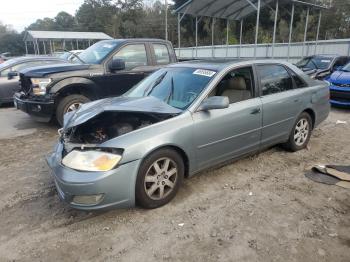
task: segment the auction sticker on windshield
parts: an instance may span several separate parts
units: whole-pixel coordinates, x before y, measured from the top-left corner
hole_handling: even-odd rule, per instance
[[[200,69],[198,69],[194,71],[193,74],[198,75],[204,76],[211,77],[216,73],[215,71]]]

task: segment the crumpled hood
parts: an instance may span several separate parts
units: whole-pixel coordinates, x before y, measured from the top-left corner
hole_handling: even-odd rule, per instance
[[[50,74],[54,73],[58,73],[72,71],[85,70],[89,68],[91,66],[88,64],[79,64],[65,63],[62,63],[58,64],[49,65],[33,67],[21,70],[20,73],[22,73],[29,77],[43,77]]]
[[[350,84],[350,72],[340,71],[336,71],[330,76],[329,81],[333,83],[346,84]]]
[[[70,112],[65,114],[64,118],[64,122],[63,129],[66,130],[72,127],[80,125],[98,115],[106,111],[137,112],[142,112],[164,114],[178,114],[182,112],[182,110],[175,108],[160,100],[154,97],[150,96],[137,98],[129,97],[122,97],[108,98],[99,100],[88,103],[83,105],[76,111]]]

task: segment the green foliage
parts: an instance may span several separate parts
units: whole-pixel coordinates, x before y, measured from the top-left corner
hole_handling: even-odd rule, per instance
[[[165,38],[165,11],[164,0],[153,1],[150,5],[150,1],[136,0],[85,0],[74,16],[64,12],[59,12],[56,17],[39,19],[25,29],[30,30],[90,31],[102,31],[115,38],[147,37],[160,38]],[[346,38],[350,37],[350,1],[340,0],[305,0],[313,3],[326,4],[332,3],[330,9],[323,12],[319,39]],[[15,53],[23,52],[23,42],[20,35],[7,26],[0,24],[0,52],[5,52],[11,50]],[[274,11],[270,8],[262,8],[260,17],[258,43],[271,43],[274,21]],[[291,5],[285,5],[280,8],[277,23],[276,42],[288,42]],[[181,46],[195,46],[195,18],[186,15],[181,22]],[[305,7],[296,4],[293,28],[292,41],[303,41],[304,31],[306,14]],[[174,0],[168,11],[168,39],[176,46],[178,45],[177,30],[177,15],[171,12],[188,0]],[[211,39],[212,19],[204,16],[198,24],[198,45],[211,45]],[[244,19],[242,43],[255,43],[256,12]],[[226,21],[222,19],[216,19],[214,27],[214,45],[226,44]],[[315,40],[319,11],[311,9],[310,13],[307,40]],[[229,44],[239,44],[239,37],[240,25],[239,21],[230,21],[229,32]],[[274,8],[274,2],[269,5]]]

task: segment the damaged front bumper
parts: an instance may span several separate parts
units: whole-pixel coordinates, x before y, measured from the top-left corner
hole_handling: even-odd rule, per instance
[[[61,160],[63,145],[59,142],[54,153],[47,157],[47,162],[52,172],[59,197],[73,208],[85,210],[93,210],[113,208],[122,208],[133,207],[135,204],[135,185],[138,170],[141,160],[137,160],[122,164],[115,169],[105,172],[91,172],[77,171],[66,167],[61,164]]]
[[[54,114],[54,99],[50,97],[44,97],[40,99],[35,99],[28,97],[26,97],[23,93],[19,92],[17,92],[14,96],[14,104],[16,108],[30,115],[38,121],[45,122],[49,122]]]

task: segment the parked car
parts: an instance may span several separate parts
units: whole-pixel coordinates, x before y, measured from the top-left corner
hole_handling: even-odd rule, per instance
[[[294,66],[284,62],[269,61],[213,62],[197,61],[173,64],[157,71],[139,83],[121,97],[103,99],[82,105],[79,109],[66,114],[63,128],[59,131],[60,137],[54,151],[47,159],[54,178],[59,196],[71,206],[80,209],[97,209],[115,207],[129,207],[137,204],[145,208],[156,208],[169,202],[176,194],[184,178],[219,163],[253,153],[276,144],[283,143],[290,151],[297,151],[307,146],[313,129],[328,116],[330,108],[328,83],[322,81],[314,80],[304,74]]]
[[[330,76],[330,77],[326,79],[330,84],[330,101],[332,105],[337,106],[341,106],[350,107],[350,63],[349,63],[335,72]]]
[[[157,39],[121,39],[117,40],[107,40],[98,42],[83,51],[79,56],[80,64],[71,64],[57,65],[34,68],[22,71],[20,75],[21,91],[15,94],[14,100],[18,108],[41,121],[50,121],[54,116],[61,125],[63,122],[63,115],[67,112],[74,110],[84,103],[105,97],[118,96],[124,93],[146,76],[167,64],[176,62],[176,56],[173,48],[170,42]]]
[[[18,76],[18,71],[23,69],[32,67],[40,65],[47,65],[61,63],[66,61],[61,59],[52,57],[36,56],[29,57],[25,56],[26,57],[21,57],[15,58],[8,60],[0,65],[0,104],[5,103],[13,102],[13,97],[15,92],[19,91]]]
[[[298,67],[307,74],[311,77],[317,79],[322,80],[330,76],[333,72],[347,64],[350,60],[350,56],[328,55],[315,55],[313,56],[306,57],[299,61],[296,65]]]
[[[78,55],[83,51],[85,50],[70,50],[65,52],[58,56],[62,59],[69,60],[67,61],[79,60],[75,57]]]

